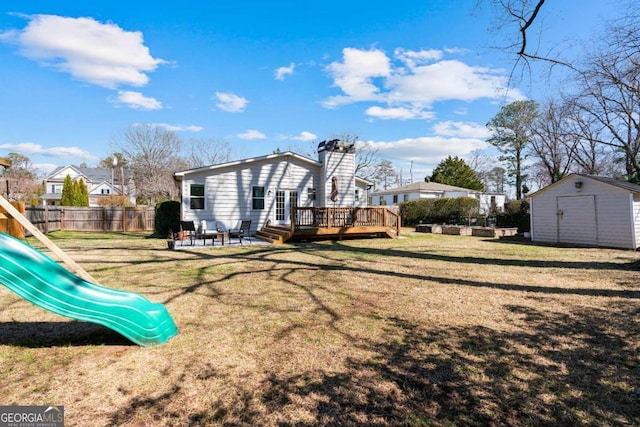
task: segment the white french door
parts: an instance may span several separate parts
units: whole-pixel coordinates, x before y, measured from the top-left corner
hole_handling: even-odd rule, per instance
[[[276,224],[282,225],[286,225],[290,224],[291,212],[293,208],[297,207],[298,203],[298,192],[290,190],[277,190],[275,194],[275,216],[274,220]]]

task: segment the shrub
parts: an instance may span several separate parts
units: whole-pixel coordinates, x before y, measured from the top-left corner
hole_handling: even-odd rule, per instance
[[[180,208],[180,202],[174,201],[166,201],[156,205],[155,210],[155,227],[154,236],[157,237],[164,238],[168,236],[170,230],[175,231],[179,230]]]
[[[498,213],[496,216],[496,227],[517,227],[519,233],[530,231],[530,216],[529,203],[525,200],[516,200],[505,203],[505,212]]]
[[[471,217],[475,217],[478,211],[479,203],[478,199],[467,197],[459,197],[455,198],[419,199],[405,202],[400,205],[401,213],[404,225],[409,226],[416,225],[421,222],[426,223],[464,224],[468,222]]]

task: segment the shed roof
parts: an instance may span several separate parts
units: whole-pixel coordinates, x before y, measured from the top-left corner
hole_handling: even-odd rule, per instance
[[[541,189],[536,192],[531,194],[526,197],[529,198],[536,196],[544,192],[548,189],[552,188],[566,180],[577,177],[577,176],[599,182],[604,184],[613,186],[634,193],[640,193],[640,185],[628,182],[615,179],[615,178],[591,175],[586,174],[574,173],[564,178]]]

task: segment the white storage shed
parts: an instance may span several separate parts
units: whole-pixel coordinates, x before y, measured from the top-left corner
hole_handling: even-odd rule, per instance
[[[637,249],[640,245],[640,185],[616,180],[612,178],[577,174],[573,174],[530,195],[531,229],[531,241],[622,248]]]

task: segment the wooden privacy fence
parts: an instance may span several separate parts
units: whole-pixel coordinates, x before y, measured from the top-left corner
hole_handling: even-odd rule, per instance
[[[97,232],[153,231],[155,224],[155,210],[151,207],[67,207],[49,206],[47,207],[30,207],[26,209],[25,216],[41,231],[45,233],[58,230]]]

